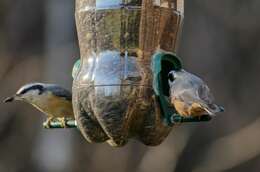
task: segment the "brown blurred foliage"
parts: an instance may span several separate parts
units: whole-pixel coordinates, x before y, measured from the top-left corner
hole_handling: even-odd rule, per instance
[[[216,101],[226,107],[226,112],[221,114],[209,123],[195,124],[187,124],[176,127],[164,143],[157,147],[146,147],[136,141],[132,141],[126,146],[122,148],[112,148],[105,144],[88,144],[77,130],[57,130],[51,131],[42,129],[41,123],[44,119],[43,115],[28,105],[17,103],[10,105],[0,104],[1,111],[0,120],[0,172],[18,172],[29,171],[36,172],[47,171],[80,172],[85,171],[102,172],[106,171],[121,172],[136,171],[140,172],[207,171],[232,171],[239,172],[246,171],[255,172],[259,171],[260,151],[260,126],[259,93],[260,83],[259,77],[260,69],[260,36],[260,0],[254,0],[217,0],[185,1],[185,21],[179,53],[185,68],[189,71],[199,75],[206,80],[216,98]],[[56,82],[70,89],[72,80],[70,75],[73,62],[79,57],[75,30],[74,15],[74,2],[69,0],[47,0],[43,1],[27,0],[1,0],[0,5],[0,81],[1,79],[0,94],[1,99],[15,92],[17,88],[26,83],[35,81],[46,82]]]

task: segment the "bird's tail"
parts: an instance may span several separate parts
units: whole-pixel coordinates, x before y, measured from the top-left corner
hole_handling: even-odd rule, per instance
[[[217,113],[222,112],[224,112],[224,108],[221,106],[214,104],[204,104],[202,105],[206,112],[207,110],[208,114],[213,116]]]

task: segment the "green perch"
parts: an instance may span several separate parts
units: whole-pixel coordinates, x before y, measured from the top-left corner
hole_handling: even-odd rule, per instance
[[[65,123],[65,127],[64,124],[60,121],[51,121],[49,124],[45,122],[43,123],[43,127],[46,129],[61,128],[77,128],[77,124],[76,120],[64,120],[66,121]]]
[[[173,125],[176,124],[184,123],[197,122],[206,122],[211,120],[211,117],[207,115],[206,115],[199,117],[182,117],[179,115],[172,115],[172,116],[170,120]],[[70,120],[66,121],[66,126],[64,127],[63,123],[59,121],[52,122],[48,125],[45,123],[43,123],[43,127],[46,129],[63,128],[77,128],[77,122],[74,120]]]

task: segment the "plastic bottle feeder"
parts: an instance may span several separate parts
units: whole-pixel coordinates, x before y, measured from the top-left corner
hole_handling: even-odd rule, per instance
[[[200,118],[186,118],[180,117],[169,103],[169,98],[168,73],[172,70],[180,70],[182,67],[180,60],[175,55],[178,42],[182,30],[183,12],[183,0],[76,0],[76,22],[81,56],[80,60],[75,65],[74,71],[73,94],[73,105],[76,122],[70,122],[69,126],[77,126],[87,141],[96,143],[107,142],[112,146],[122,146],[126,144],[129,138],[137,139],[146,145],[152,146],[159,145],[168,135],[172,129],[175,123],[203,121],[211,120],[207,115]]]

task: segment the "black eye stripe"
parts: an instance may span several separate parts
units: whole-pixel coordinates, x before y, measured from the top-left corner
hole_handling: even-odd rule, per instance
[[[172,83],[174,81],[174,77],[172,73],[169,73],[168,76],[169,79]]]
[[[24,94],[31,90],[39,90],[39,94],[42,94],[43,90],[43,86],[41,85],[34,85],[32,86],[27,88],[21,91],[19,94]]]

